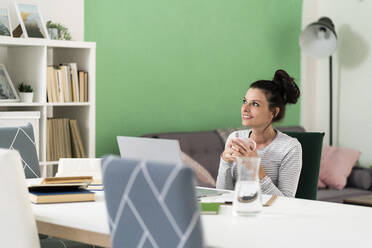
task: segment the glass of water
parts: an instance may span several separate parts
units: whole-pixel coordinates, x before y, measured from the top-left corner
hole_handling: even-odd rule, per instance
[[[258,213],[262,210],[261,192],[258,173],[259,175],[260,157],[237,157],[236,161],[237,163],[238,179],[235,185],[234,199],[233,204],[233,213],[236,215],[254,215]]]

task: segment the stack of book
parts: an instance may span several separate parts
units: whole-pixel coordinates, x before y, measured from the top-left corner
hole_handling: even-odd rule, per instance
[[[77,122],[77,120],[62,119],[54,118],[48,118],[47,121],[47,161],[56,161],[60,158],[85,158],[86,156],[81,137]]]
[[[56,177],[52,178],[44,178],[42,182],[35,184],[28,185],[30,201],[36,204],[45,203],[51,203],[74,202],[94,201],[94,192],[87,190],[87,186],[92,182],[92,177]]]
[[[47,102],[88,102],[88,73],[82,70],[78,71],[76,63],[65,63],[58,66],[47,66]]]

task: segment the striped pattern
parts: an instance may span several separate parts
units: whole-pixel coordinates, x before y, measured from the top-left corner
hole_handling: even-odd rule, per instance
[[[302,150],[301,145],[298,140],[287,135],[277,130],[277,135],[273,141],[266,147],[256,151],[261,159],[261,163],[267,175],[260,181],[260,184],[262,193],[266,194],[290,197],[295,197],[302,166]],[[216,188],[225,189],[233,189],[237,178],[237,170],[236,163],[227,163],[221,158],[219,167],[219,171],[216,184]],[[250,129],[248,130],[238,131],[240,137],[249,137]],[[226,144],[234,137],[236,132],[232,132],[229,136]]]

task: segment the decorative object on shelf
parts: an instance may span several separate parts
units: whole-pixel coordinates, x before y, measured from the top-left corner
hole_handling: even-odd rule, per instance
[[[9,17],[9,12],[7,8],[0,8],[0,36],[12,36],[11,27]]]
[[[15,6],[18,18],[25,38],[45,38],[49,39],[48,32],[47,34],[46,26],[40,13],[39,9],[37,5],[29,4],[27,4],[15,3]]]
[[[13,84],[5,67],[3,64],[0,64],[0,102],[15,102],[19,101],[19,96],[16,90],[15,89]]]
[[[332,75],[333,77],[332,68],[332,55],[335,51],[337,47],[337,36],[334,25],[331,19],[327,17],[321,17],[318,21],[310,24],[302,31],[299,41],[301,49],[306,53],[314,57],[318,58],[329,57],[329,114],[329,145],[332,146],[333,144],[333,108],[332,106],[333,102],[333,98]]]
[[[33,90],[31,86],[31,85],[24,84],[23,81],[18,87],[19,92],[21,101],[24,102],[30,103],[33,102]]]
[[[48,30],[49,35],[51,39],[62,40],[71,40],[71,36],[67,28],[61,24],[57,23],[53,23],[50,19],[48,22],[47,20],[46,26]]]

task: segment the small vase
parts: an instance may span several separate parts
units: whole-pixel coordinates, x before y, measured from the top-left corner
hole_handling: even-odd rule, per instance
[[[54,40],[58,40],[58,29],[56,28],[48,28],[48,32],[50,37],[50,39]]]
[[[20,93],[19,92],[20,96],[22,102],[32,103],[33,101],[33,92],[21,92]]]

